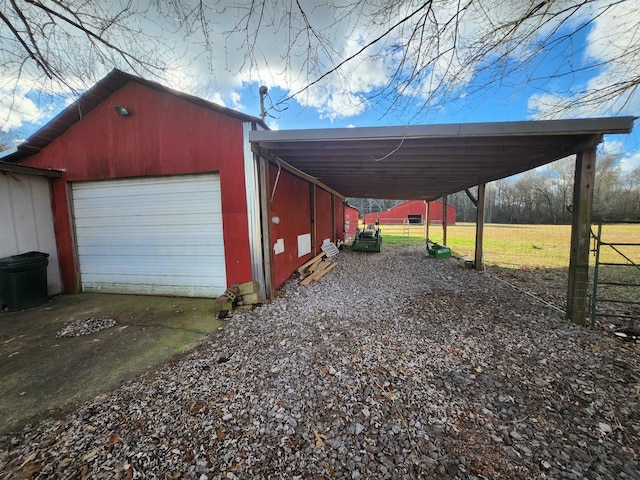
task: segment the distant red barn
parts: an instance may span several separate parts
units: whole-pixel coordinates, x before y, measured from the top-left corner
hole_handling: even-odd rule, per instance
[[[366,224],[374,224],[379,218],[380,224],[399,224],[410,223],[423,224],[427,216],[427,202],[422,200],[409,200],[385,211],[367,214],[363,217]],[[442,224],[443,218],[443,205],[440,200],[429,202],[429,224]],[[455,225],[456,221],[456,208],[448,204],[447,209],[447,225]]]

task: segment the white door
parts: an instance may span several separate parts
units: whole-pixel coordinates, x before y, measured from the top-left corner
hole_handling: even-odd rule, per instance
[[[76,239],[82,289],[86,292],[149,294],[201,297],[216,297],[226,290],[226,277],[219,174],[194,175],[109,180],[74,183],[72,188]]]

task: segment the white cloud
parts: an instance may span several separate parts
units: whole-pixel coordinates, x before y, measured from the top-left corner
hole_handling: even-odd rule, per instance
[[[279,125],[276,119],[273,119],[271,118],[267,120],[267,126],[272,130],[279,130]]]
[[[19,128],[26,122],[36,122],[45,116],[46,110],[40,110],[33,101],[26,97],[25,93],[19,94],[16,92],[8,92],[0,90],[0,130],[7,132],[13,129]]]
[[[640,49],[638,49],[637,26],[638,2],[621,2],[613,4],[609,2],[595,2],[593,9],[600,9],[589,32],[583,60],[587,65],[602,64],[598,74],[580,84],[574,86],[574,95],[552,92],[534,95],[528,99],[529,112],[533,118],[587,117],[613,115],[640,110],[640,93],[633,87],[612,96],[601,96],[601,92],[607,91],[616,85],[624,86],[625,82],[632,81],[637,77],[640,60]],[[590,92],[591,101],[587,104],[575,105],[576,99]]]
[[[633,170],[640,169],[640,152],[636,151],[637,152],[630,153],[622,157],[619,164],[622,173],[627,174],[633,171]]]
[[[244,106],[241,101],[241,95],[237,92],[233,91],[230,95],[231,99],[231,104],[232,108],[239,111],[243,111],[245,107]]]

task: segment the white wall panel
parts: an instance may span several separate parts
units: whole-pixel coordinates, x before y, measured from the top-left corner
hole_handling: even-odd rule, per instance
[[[59,268],[51,202],[49,181],[46,177],[0,172],[0,258],[35,251],[49,254],[47,271],[48,295],[54,295],[62,292],[62,285]]]
[[[213,297],[222,294],[226,288],[226,269],[225,264],[219,175],[215,174],[125,179],[73,183],[74,219],[82,287],[83,291]]]

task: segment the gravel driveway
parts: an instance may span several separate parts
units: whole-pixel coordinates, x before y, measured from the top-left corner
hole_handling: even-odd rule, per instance
[[[81,406],[63,421],[50,421],[28,428],[22,435],[1,438],[0,478],[121,478],[200,479],[225,478],[479,478],[595,478],[638,479],[640,444],[640,350],[636,344],[623,343],[605,333],[572,326],[556,312],[491,277],[461,268],[455,261],[429,258],[422,247],[385,248],[381,254],[342,252],[338,257],[338,267],[318,282],[303,288],[290,281],[279,299],[252,312],[236,313],[227,326],[192,352],[121,388]]]

